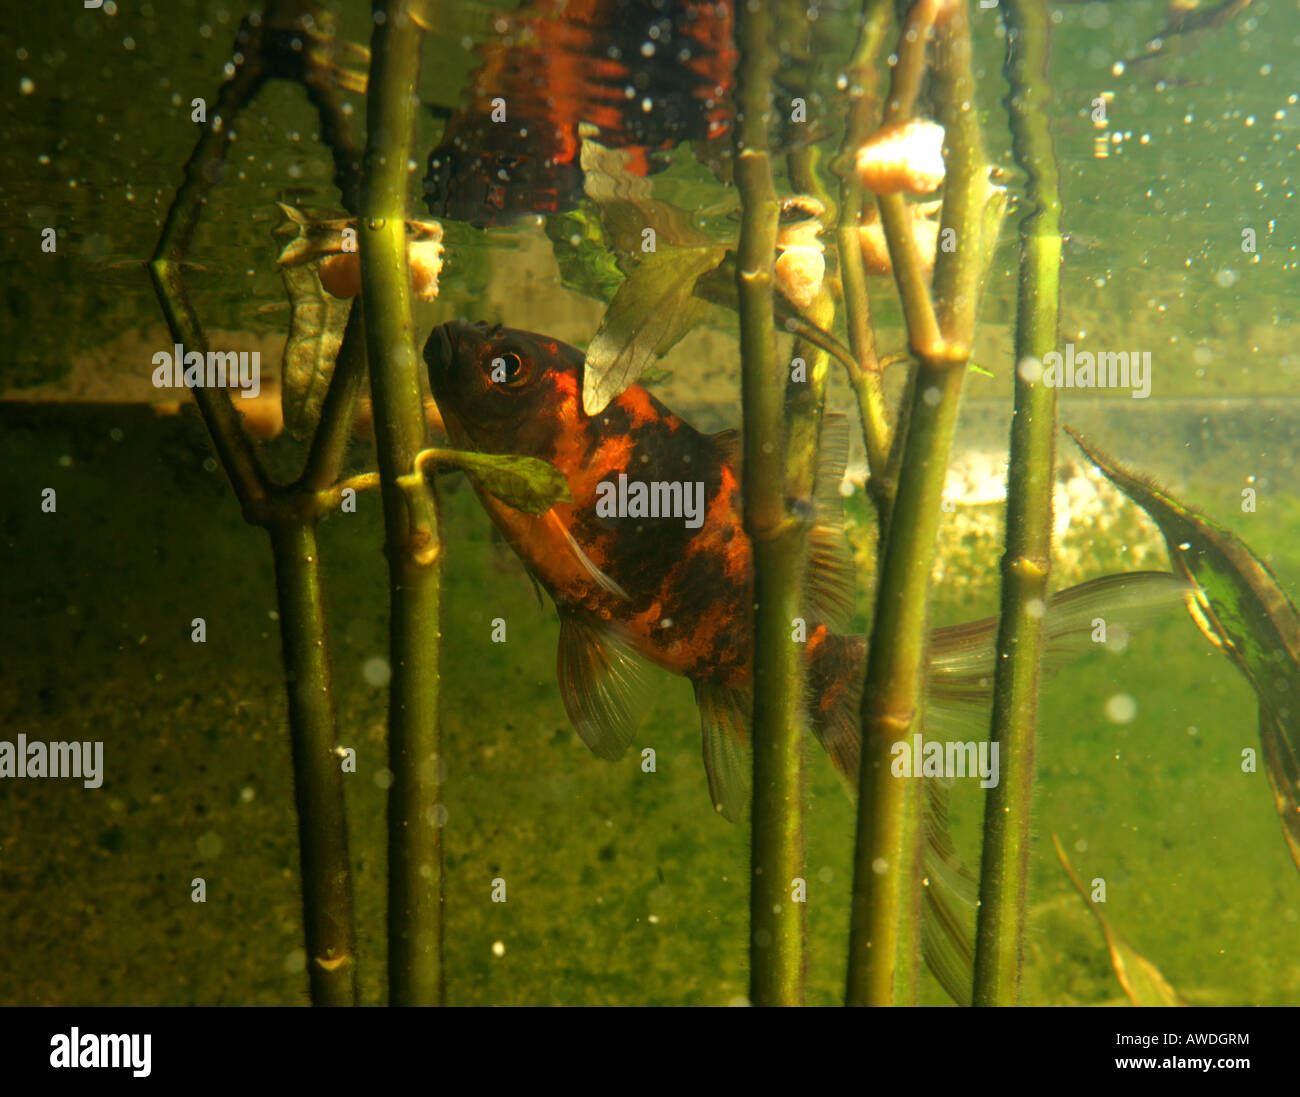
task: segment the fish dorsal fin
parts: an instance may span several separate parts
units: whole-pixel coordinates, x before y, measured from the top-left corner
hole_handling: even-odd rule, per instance
[[[718,812],[730,822],[742,822],[749,801],[752,773],[748,755],[748,731],[752,701],[750,692],[693,681],[703,736],[703,753],[711,800]]]
[[[561,626],[557,659],[557,672],[562,699],[572,725],[584,742],[598,757],[614,761],[623,755],[637,732],[640,718],[650,705],[650,667],[608,629],[590,622],[573,610],[563,607],[560,611]]]
[[[736,428],[729,428],[710,436],[716,451],[720,459],[730,467],[739,481],[742,476],[743,443],[740,430]]]
[[[828,413],[824,416],[814,490],[816,516],[808,537],[807,570],[804,594],[805,612],[812,620],[824,622],[837,631],[846,632],[854,611],[856,588],[853,561],[844,530],[843,497],[840,492],[847,464],[850,432],[847,417],[838,413]]]

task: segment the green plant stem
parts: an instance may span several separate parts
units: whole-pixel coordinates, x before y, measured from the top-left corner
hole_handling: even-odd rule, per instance
[[[336,751],[336,720],[315,529],[310,522],[286,521],[268,529],[273,551],[289,712],[303,885],[303,905],[312,1003],[337,1006],[357,1004],[355,932],[352,917],[352,892],[340,761]]]
[[[191,391],[248,522],[268,527],[276,572],[298,819],[305,938],[312,1002],[317,1005],[357,1005],[354,916],[341,770],[334,752],[337,731],[312,504],[299,493],[270,484],[226,389],[195,388]],[[250,103],[268,76],[264,33],[285,5],[271,5],[264,23],[243,22],[238,35],[245,59],[221,88],[211,116],[223,124],[205,126],[184,168],[184,180],[174,199],[148,267],[173,340],[205,354],[208,344],[183,280],[182,267],[210,192],[221,175],[234,130],[233,122]]]
[[[942,295],[977,279],[981,263],[982,194],[988,193],[977,166],[985,162],[974,110],[959,107],[975,101],[965,3],[958,0],[940,8],[934,20],[939,37],[935,67],[936,100],[943,105],[948,147],[944,224],[952,222],[965,246],[939,255],[935,266],[938,334],[927,326],[929,291],[901,276],[894,236],[888,237],[912,347],[918,361],[909,394],[896,500],[885,532],[861,711],[863,731],[846,1001],[851,1005],[914,1004],[919,980],[921,781],[891,775],[891,748],[899,741],[909,746],[922,718],[928,590],[945,476],[973,328],[974,307]],[[899,61],[890,94],[891,104],[904,101],[914,71]],[[933,6],[933,0],[919,0],[906,23],[897,53],[905,60],[911,43],[906,31]],[[904,232],[905,248],[916,251],[910,232]],[[888,236],[887,203],[881,202]]]
[[[876,351],[859,230],[864,192],[853,164],[856,151],[870,136],[877,105],[877,77],[875,64],[891,20],[890,0],[865,0],[857,42],[844,72],[849,82],[849,113],[840,155],[834,166],[840,180],[836,238],[846,326],[851,350],[859,368],[849,376],[858,404],[869,471],[868,490],[882,522],[892,502],[893,488],[886,480],[891,428],[885,406],[880,365]]]
[[[442,852],[437,818],[439,747],[438,724],[441,550],[436,489],[419,484],[405,491],[397,479],[412,471],[414,459],[425,441],[425,424],[411,314],[405,231],[408,165],[412,157],[422,34],[409,0],[391,0],[375,4],[376,24],[372,39],[361,213],[362,290],[390,580],[390,659],[389,758],[393,777],[388,806],[389,907],[388,913],[390,1001],[395,1005],[433,1005],[442,1002]]]
[[[785,505],[784,372],[776,363],[772,273],[779,214],[768,150],[768,115],[777,60],[771,37],[770,14],[762,4],[737,8],[738,66],[735,177],[743,204],[737,268],[743,381],[745,526],[753,547],[755,616],[753,731],[754,775],[751,899],[751,1001],[756,1005],[799,1005],[803,999],[804,953],[803,904],[791,901],[792,880],[802,875],[802,729],[799,646],[791,641],[792,619],[798,615],[802,528],[787,515]]]
[[[184,168],[184,179],[170,207],[148,268],[173,339],[190,350],[208,353],[207,340],[184,283],[181,268],[215,180],[220,177],[234,132],[232,121],[256,95],[266,77],[258,54],[247,57],[220,89],[212,113],[223,120],[222,127],[205,126]],[[242,507],[265,499],[269,491],[268,479],[242,426],[227,389],[199,387],[190,390]]]
[[[337,480],[341,473],[348,443],[366,376],[366,351],[363,307],[361,301],[354,301],[347,322],[302,477],[300,482],[306,492],[314,494],[327,491]]]
[[[1034,767],[1042,611],[1046,603],[1051,553],[1051,497],[1056,417],[1056,390],[1017,371],[1012,429],[1001,612],[997,649],[991,740],[999,748],[1002,780],[987,794],[975,962],[974,1005],[1015,1005],[1019,993],[1030,843],[1029,829]],[[1007,33],[1008,106],[1016,161],[1025,172],[1027,211],[1021,222],[1016,360],[1041,359],[1056,345],[1062,252],[1058,174],[1048,121],[1051,90],[1048,80],[1049,31],[1046,8],[1032,0],[1001,0]]]

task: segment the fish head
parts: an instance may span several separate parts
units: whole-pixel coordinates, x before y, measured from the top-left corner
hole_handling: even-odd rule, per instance
[[[451,322],[433,329],[424,350],[432,391],[453,443],[482,452],[508,453],[551,459],[565,438],[582,433],[587,418],[581,407],[583,356],[580,351],[554,339],[496,325]]]

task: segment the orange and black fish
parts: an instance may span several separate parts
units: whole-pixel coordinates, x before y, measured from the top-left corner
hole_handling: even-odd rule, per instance
[[[602,144],[628,153],[627,171],[644,176],[656,168],[660,153],[682,142],[721,136],[729,128],[729,99],[735,61],[732,8],[726,0],[537,0],[497,20],[498,36],[480,47],[484,61],[473,77],[468,104],[449,118],[440,142],[430,155],[423,189],[431,214],[486,226],[520,214],[571,209],[583,195],[583,176],[579,156],[583,126],[592,127]]]
[[[711,801],[729,819],[742,817],[749,785],[744,753],[751,707],[753,590],[751,545],[743,527],[737,432],[708,436],[695,430],[639,385],[630,386],[593,417],[583,412],[583,353],[552,338],[506,328],[452,323],[435,329],[424,348],[432,390],[454,445],[482,452],[530,456],[548,461],[566,477],[571,500],[534,517],[479,489],[482,503],[513,549],[553,599],[561,620],[557,671],[564,705],[578,734],[599,757],[619,758],[637,731],[637,680],[644,677],[644,660],[691,680],[699,707]],[[867,647],[864,636],[843,634],[853,607],[854,573],[839,527],[840,486],[848,443],[842,419],[824,434],[808,563],[805,647],[810,723],[841,773],[856,779],[860,740],[858,708]],[[1101,612],[1112,626],[1137,624],[1180,603],[1181,587],[1171,574],[1133,573],[1096,580],[1057,595],[1047,609],[1045,662],[1049,668],[1091,648],[1092,619]],[[965,738],[991,695],[995,620],[934,630],[931,643],[925,734],[938,738]]]

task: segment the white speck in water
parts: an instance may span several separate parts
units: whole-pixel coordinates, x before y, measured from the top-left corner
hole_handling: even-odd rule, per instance
[[[394,781],[393,773],[388,768],[381,768],[374,773],[373,779],[375,786],[382,790],[386,790],[391,787]]]
[[[286,956],[284,962],[284,970],[291,974],[301,974],[306,970],[307,962],[306,952],[302,949],[295,949]]]
[[[388,684],[391,679],[391,668],[387,659],[379,654],[365,660],[362,669],[363,676],[368,684],[375,687],[382,687]]]
[[[1027,356],[1020,360],[1017,366],[1017,374],[1022,381],[1028,384],[1035,384],[1041,380],[1043,373],[1043,364],[1039,358],[1032,356]]]
[[[505,943],[499,940],[492,943],[492,952],[495,957],[500,957],[504,956],[506,949]]]
[[[1118,693],[1109,698],[1105,705],[1105,714],[1108,720],[1114,723],[1121,724],[1131,723],[1136,716],[1138,709],[1137,701],[1130,695],[1125,693]]]
[[[879,875],[883,875],[889,868],[888,861],[884,858],[878,858],[873,861],[872,866],[873,872]]]

